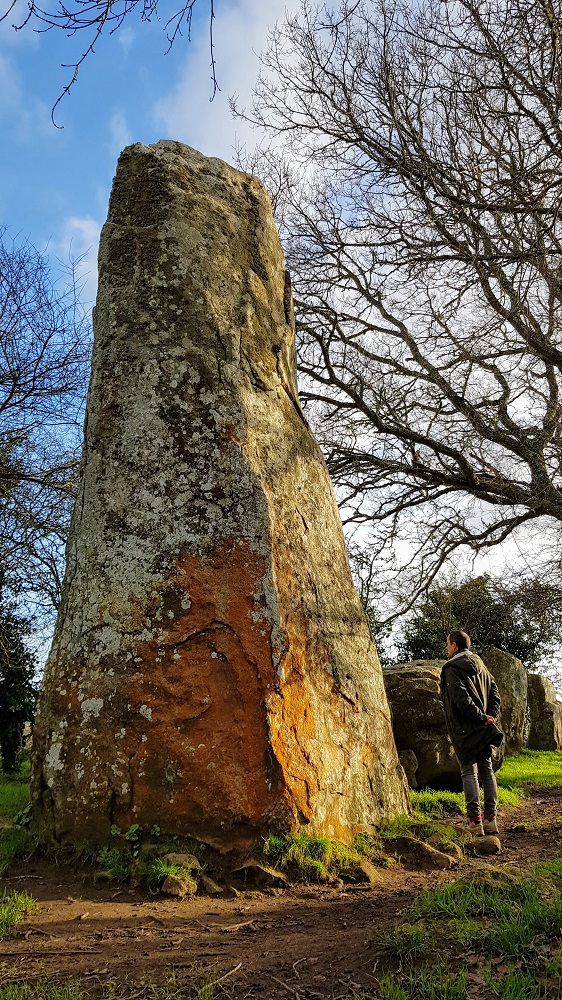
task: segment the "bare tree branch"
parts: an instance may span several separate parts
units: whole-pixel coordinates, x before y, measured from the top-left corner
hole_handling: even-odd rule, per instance
[[[112,34],[135,14],[141,22],[162,21],[169,51],[179,36],[191,37],[193,13],[197,0],[181,0],[178,7],[162,18],[159,0],[69,0],[53,0],[45,5],[37,0],[27,0],[25,12],[11,24],[16,31],[28,29],[43,33],[58,28],[71,37],[80,32],[86,35],[87,40],[84,48],[75,61],[64,65],[72,71],[71,77],[54,104],[51,114],[54,127],[61,128],[55,121],[55,112],[62,99],[69,94],[78,77],[79,71],[84,62],[95,50],[96,44],[103,34]],[[217,80],[214,41],[215,0],[209,0],[209,44],[212,92],[211,101],[219,89]],[[16,11],[18,0],[8,0],[7,6],[0,5],[0,23],[9,19]]]
[[[23,601],[51,614],[59,601],[65,538],[76,493],[83,412],[90,347],[90,326],[79,308],[75,272],[71,264],[66,287],[53,286],[46,258],[27,242],[11,240],[5,230],[0,230],[0,578]]]
[[[548,0],[496,0],[492,3],[389,0],[346,1],[331,18],[304,1],[300,15],[273,30],[250,118],[262,128],[265,138],[253,169],[268,182],[274,162],[283,161],[276,177],[290,177],[281,194],[281,226],[295,293],[302,394],[309,406],[335,482],[345,500],[345,519],[372,525],[380,546],[407,539],[418,554],[409,569],[414,597],[461,545],[473,552],[498,544],[525,523],[562,523],[562,412],[559,401],[562,364],[562,76],[559,10]]]

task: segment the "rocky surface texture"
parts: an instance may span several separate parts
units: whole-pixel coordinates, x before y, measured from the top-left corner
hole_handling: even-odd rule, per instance
[[[550,680],[538,674],[528,674],[528,685],[529,729],[527,744],[529,749],[538,750],[557,750],[562,749],[562,703],[557,701],[555,688]]]
[[[406,769],[410,786],[459,787],[461,783],[459,766],[448,736],[439,690],[441,667],[445,661],[418,660],[411,663],[393,665],[384,668],[383,675],[388,699],[391,707],[393,730],[398,751]],[[412,772],[417,759],[417,769]]]
[[[223,851],[248,848],[267,830],[315,832],[344,839],[408,808],[406,782],[396,754],[381,669],[350,574],[339,516],[323,458],[301,411],[297,394],[291,292],[267,196],[258,180],[175,142],[129,146],[121,156],[101,240],[92,373],[87,412],[81,485],[68,544],[64,594],[45,678],[35,736],[34,792],[36,825],[42,836],[72,843],[108,841],[112,824],[193,835]]]
[[[484,648],[481,652],[482,658],[497,683],[502,702],[501,713],[499,723],[505,735],[504,752],[509,755],[520,751],[523,747],[527,699],[527,672],[521,661],[516,657],[495,647],[490,646]]]

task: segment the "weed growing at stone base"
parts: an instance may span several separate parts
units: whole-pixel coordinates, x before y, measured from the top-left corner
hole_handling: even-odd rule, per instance
[[[129,852],[116,847],[112,848],[103,847],[97,855],[96,860],[101,869],[97,873],[98,879],[105,875],[110,879],[119,882],[125,882],[129,879],[131,872],[131,866],[132,858]]]
[[[396,857],[386,854],[384,848],[384,843],[380,834],[359,833],[354,839],[352,846],[360,855],[370,861],[378,867],[385,868],[389,868],[398,863]]]
[[[3,875],[15,860],[28,858],[33,854],[37,847],[37,840],[33,834],[26,828],[13,827],[0,831],[0,875]]]
[[[409,835],[421,840],[431,839],[440,849],[445,850],[453,843],[461,845],[470,839],[466,831],[429,819],[421,813],[411,815],[401,815],[390,821],[383,823],[379,832],[358,834],[350,846],[320,837],[310,837],[305,834],[290,836],[271,835],[262,842],[262,853],[270,858],[277,868],[286,871],[290,877],[297,881],[308,882],[329,882],[338,877],[352,882],[357,877],[361,879],[361,865],[366,859],[379,867],[386,868],[396,864],[396,858],[386,854],[385,845],[398,837]]]
[[[349,847],[340,842],[320,837],[309,837],[305,833],[292,836],[283,836],[271,835],[263,841],[262,850],[265,855],[272,858],[278,868],[286,870],[297,880],[305,882],[316,882],[329,881],[335,877],[351,873],[361,861],[360,853],[353,847]]]
[[[21,925],[25,917],[34,907],[34,900],[27,892],[13,892],[5,889],[0,895],[0,938],[7,937],[15,934],[18,929]]]
[[[437,841],[439,849],[445,849],[452,844],[457,844],[461,846],[470,840],[467,830],[441,822],[438,818],[432,819],[420,812],[415,812],[410,815],[401,815],[392,820],[384,822],[380,829],[380,836],[383,847],[385,841],[391,841],[398,837],[409,835],[423,841]]]
[[[140,861],[137,866],[137,872],[138,876],[142,882],[149,889],[153,891],[162,885],[168,875],[176,875],[182,877],[192,877],[192,870],[182,865],[171,863],[160,857]]]

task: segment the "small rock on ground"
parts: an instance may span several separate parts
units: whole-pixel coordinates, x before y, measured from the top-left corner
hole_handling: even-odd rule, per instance
[[[182,899],[196,895],[198,886],[196,881],[187,875],[179,875],[169,874],[163,883],[161,891],[166,896]]]
[[[455,863],[455,859],[426,843],[409,836],[402,836],[387,842],[388,850],[407,861],[412,862],[424,868],[450,869]]]
[[[494,835],[485,835],[485,836],[474,838],[472,843],[475,853],[482,855],[494,855],[500,853],[501,849],[501,843],[499,838]]]

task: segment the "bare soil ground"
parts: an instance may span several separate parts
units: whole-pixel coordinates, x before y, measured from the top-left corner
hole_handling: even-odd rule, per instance
[[[490,858],[466,858],[450,871],[420,870],[402,863],[381,872],[379,886],[304,886],[243,893],[233,898],[199,896],[182,902],[148,895],[127,887],[93,885],[91,872],[32,860],[18,869],[15,865],[0,886],[29,891],[38,903],[17,937],[0,942],[0,979],[5,985],[42,975],[57,980],[73,977],[94,998],[106,979],[128,984],[128,996],[144,998],[143,982],[164,983],[174,972],[178,986],[186,979],[216,980],[223,975],[236,996],[267,1000],[271,998],[339,998],[372,986],[376,972],[375,937],[389,929],[398,915],[405,915],[423,887],[450,881],[471,870],[525,866],[562,853],[562,788],[539,789],[516,807],[501,810],[501,854]]]

